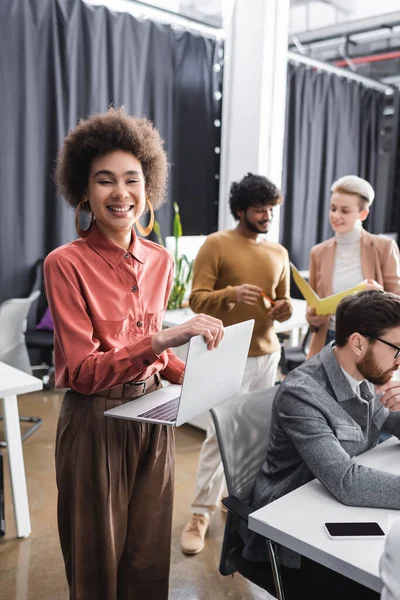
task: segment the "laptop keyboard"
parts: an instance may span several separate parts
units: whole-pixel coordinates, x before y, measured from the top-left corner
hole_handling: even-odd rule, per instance
[[[146,418],[163,421],[172,421],[176,420],[179,404],[180,398],[178,397],[154,408],[147,411],[138,415],[139,417]]]

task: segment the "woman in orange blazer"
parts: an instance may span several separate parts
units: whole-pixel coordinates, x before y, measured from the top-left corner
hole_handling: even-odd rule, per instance
[[[399,250],[395,241],[368,233],[362,228],[362,223],[367,217],[375,195],[372,187],[367,181],[356,176],[344,176],[332,185],[331,192],[329,219],[336,236],[311,248],[309,284],[321,298],[346,290],[367,279],[367,288],[380,289],[400,294],[400,273]],[[315,355],[322,349],[324,345],[334,339],[335,321],[334,315],[324,316],[317,316],[314,309],[307,307],[307,319],[313,331],[308,357]]]

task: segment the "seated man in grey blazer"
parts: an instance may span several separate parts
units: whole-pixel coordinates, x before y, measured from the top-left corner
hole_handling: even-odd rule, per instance
[[[400,509],[400,478],[391,474],[356,465],[352,458],[377,445],[382,429],[400,438],[400,381],[393,381],[392,376],[400,365],[400,295],[379,291],[365,291],[344,298],[339,304],[336,314],[336,340],[288,375],[278,389],[273,406],[269,446],[266,460],[257,477],[253,491],[251,504],[256,510],[315,478],[319,480],[335,498],[347,505]],[[347,598],[378,598],[377,594],[284,548],[280,548],[281,563],[285,568],[285,576],[300,580],[306,572],[306,598],[313,598]],[[256,534],[252,534],[242,555],[249,560],[266,560],[265,542]]]

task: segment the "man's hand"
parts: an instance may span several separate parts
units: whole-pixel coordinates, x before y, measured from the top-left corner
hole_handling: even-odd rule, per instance
[[[383,385],[376,386],[375,390],[378,394],[382,393],[380,400],[381,403],[392,412],[400,412],[400,381],[390,381]]]
[[[224,335],[224,328],[222,322],[218,319],[204,314],[200,314],[180,325],[165,329],[156,333],[152,336],[151,343],[152,349],[155,354],[159,355],[165,350],[169,348],[182,346],[190,340],[193,336],[199,335],[203,336],[209,350],[217,348]]]
[[[284,299],[274,301],[273,307],[269,311],[269,316],[274,320],[281,322],[285,321],[290,318],[292,312],[292,308],[290,302]]]
[[[244,284],[236,287],[236,303],[242,303],[250,305],[255,305],[261,295],[262,289],[257,286],[250,284]]]
[[[316,313],[315,308],[309,307],[307,307],[306,315],[306,319],[310,325],[312,327],[317,329],[322,325],[328,321],[329,317],[329,315],[316,315]]]

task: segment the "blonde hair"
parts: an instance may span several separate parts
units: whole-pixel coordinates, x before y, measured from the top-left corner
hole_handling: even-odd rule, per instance
[[[361,200],[361,209],[370,207],[374,199],[375,195],[374,189],[368,181],[357,176],[351,175],[347,175],[334,182],[331,188],[331,193],[337,192],[341,193],[354,194],[360,196]]]

